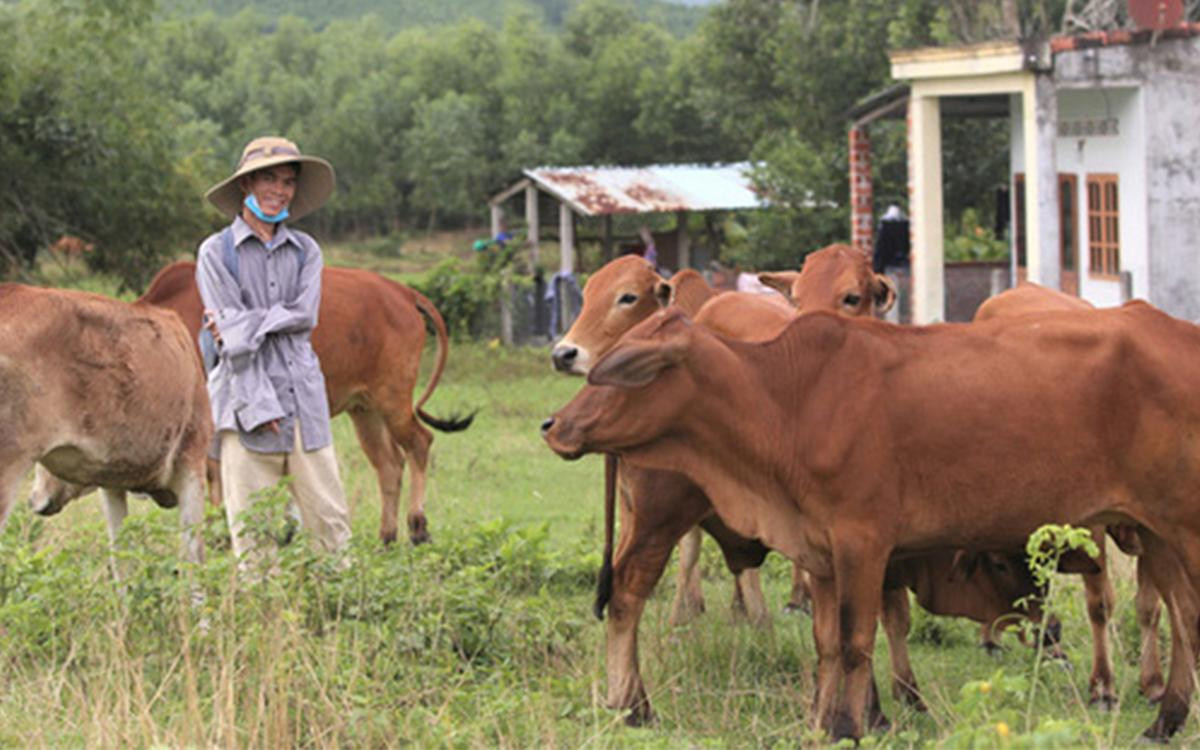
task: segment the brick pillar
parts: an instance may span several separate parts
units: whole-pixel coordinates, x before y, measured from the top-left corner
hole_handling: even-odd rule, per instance
[[[850,190],[851,214],[851,244],[870,255],[873,248],[873,193],[871,169],[871,153],[869,136],[864,126],[855,126],[849,130]]]

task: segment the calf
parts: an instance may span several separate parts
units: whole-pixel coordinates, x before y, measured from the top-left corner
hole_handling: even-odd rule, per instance
[[[633,465],[683,473],[701,487],[726,525],[791,557],[812,573],[818,664],[816,721],[835,737],[861,737],[872,685],[871,666],[875,625],[888,562],[944,548],[1011,550],[1042,524],[1136,525],[1148,574],[1165,595],[1172,622],[1172,662],[1158,717],[1145,734],[1154,740],[1172,736],[1187,717],[1200,581],[1200,441],[1200,400],[1192,378],[1200,369],[1200,329],[1134,302],[1119,310],[1018,317],[969,326],[944,325],[910,329],[819,313],[797,317],[779,337],[760,345],[722,339],[671,310],[638,325],[590,370],[589,385],[542,427],[549,446],[568,459],[589,452],[613,452]]]
[[[93,486],[103,488],[109,532],[114,538],[125,514],[125,492],[147,493],[162,507],[180,507],[185,556],[196,563],[203,560],[202,522],[205,457],[213,433],[205,379],[188,333],[175,314],[145,305],[124,303],[92,294],[7,284],[0,285],[0,446],[0,520],[6,518],[22,477],[35,462],[39,464],[30,503],[34,511],[49,516]]]

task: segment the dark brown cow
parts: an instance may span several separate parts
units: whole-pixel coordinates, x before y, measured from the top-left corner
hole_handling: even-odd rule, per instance
[[[420,543],[430,539],[424,508],[426,475],[432,435],[420,422],[450,433],[468,428],[472,418],[441,420],[422,410],[439,381],[447,358],[448,342],[444,320],[430,301],[415,290],[362,269],[325,268],[322,277],[322,298],[312,343],[324,373],[331,415],[349,412],[362,448],[378,475],[382,509],[380,537],[387,544],[397,537],[399,497],[406,457],[413,467],[407,521],[411,542]],[[195,282],[195,263],[178,261],[160,271],[140,301],[176,311],[189,331],[199,332],[203,307]],[[432,324],[438,339],[437,361],[423,393],[413,405],[412,399],[425,340],[424,314]],[[200,353],[193,334],[193,347],[198,358]],[[214,489],[214,498],[220,498],[219,489]]]
[[[1009,550],[1044,523],[1137,526],[1147,572],[1165,595],[1173,626],[1171,667],[1158,718],[1145,734],[1154,740],[1172,736],[1186,720],[1192,688],[1192,651],[1200,610],[1200,440],[1200,397],[1193,379],[1200,370],[1200,329],[1137,302],[1116,310],[1024,316],[965,326],[942,325],[911,329],[820,313],[797,317],[778,338],[761,345],[719,338],[676,311],[656,315],[633,329],[591,369],[588,386],[542,427],[549,446],[568,459],[590,452],[615,453],[634,466],[684,473],[702,488],[730,529],[799,560],[814,576],[814,631],[818,652],[817,723],[836,737],[861,737],[872,687],[870,662],[887,563],[936,549]]]
[[[202,533],[205,456],[213,432],[205,379],[186,331],[175,315],[155,308],[80,292],[1,284],[0,289],[0,522],[7,517],[20,481],[33,463],[39,463],[30,502],[33,511],[47,516],[58,512],[70,501],[97,486],[102,487],[110,536],[115,537],[125,513],[125,491],[147,493],[162,507],[179,507],[184,531],[184,555],[193,562],[203,561]]]

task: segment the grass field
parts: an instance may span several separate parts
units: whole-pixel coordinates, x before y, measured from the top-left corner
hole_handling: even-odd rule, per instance
[[[642,620],[641,665],[658,718],[650,728],[628,729],[619,714],[604,708],[604,627],[589,614],[602,537],[601,464],[595,457],[564,463],[541,443],[538,425],[582,384],[550,372],[547,351],[456,342],[442,384],[426,409],[438,416],[480,410],[470,431],[436,437],[427,508],[433,544],[384,547],[377,540],[379,505],[374,477],[344,416],[335,420],[335,439],[353,515],[351,566],[343,573],[299,543],[280,549],[278,573],[258,583],[240,582],[232,569],[223,519],[214,509],[207,525],[209,560],[194,570],[179,563],[175,514],[136,500],[117,553],[125,585],[114,584],[97,497],[84,498],[51,519],[35,518],[21,502],[0,538],[0,657],[7,687],[0,695],[0,745],[8,747],[362,747],[565,748],[788,747],[820,744],[808,724],[815,660],[808,617],[780,613],[789,589],[790,564],[772,554],[764,578],[774,623],[765,631],[734,622],[729,610],[732,588],[714,544],[706,541],[703,558],[708,613],[685,628],[666,624],[675,568],[670,565]],[[875,669],[893,729],[863,742],[878,747],[1126,747],[1150,724],[1156,710],[1137,694],[1137,642],[1128,560],[1116,562],[1118,606],[1112,629],[1120,706],[1108,714],[1086,706],[1090,643],[1079,580],[1060,576],[1054,592],[1073,669],[1042,662],[1010,634],[1000,657],[984,655],[972,623],[929,617],[915,608],[911,653],[930,711],[917,715],[891,700],[885,640],[877,641]],[[273,499],[259,525],[277,528],[280,498]],[[1175,743],[1184,747],[1200,741],[1194,720]]]

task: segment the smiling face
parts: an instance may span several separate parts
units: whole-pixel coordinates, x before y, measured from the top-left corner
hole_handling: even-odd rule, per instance
[[[282,164],[258,170],[242,178],[241,185],[244,193],[254,195],[262,211],[271,216],[279,214],[290,205],[295,195],[299,172],[298,168],[292,164]]]

